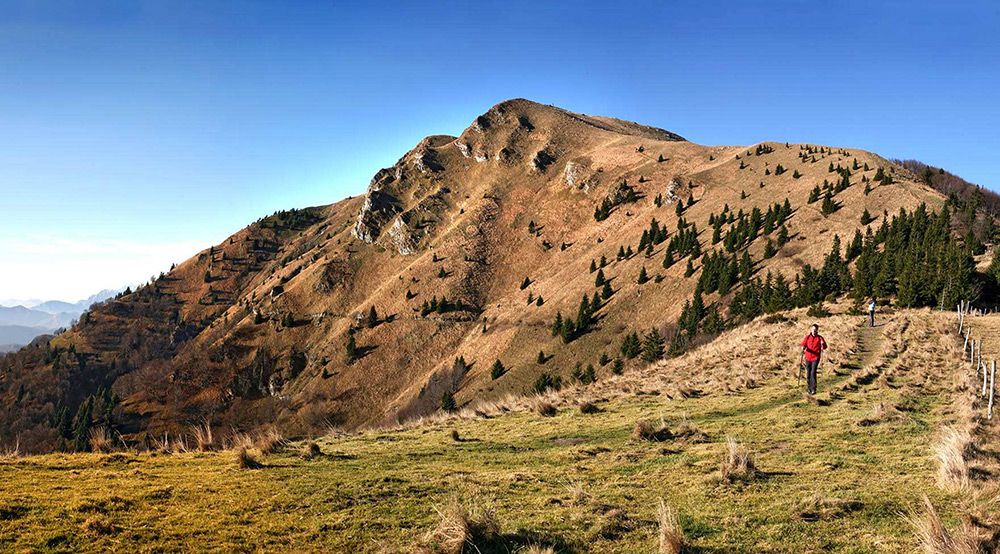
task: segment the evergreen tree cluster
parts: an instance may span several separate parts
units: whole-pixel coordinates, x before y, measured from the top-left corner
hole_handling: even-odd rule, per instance
[[[439,300],[435,294],[430,301],[424,301],[421,306],[420,311],[421,316],[425,317],[433,313],[443,314],[448,312],[457,311],[461,311],[467,309],[465,305],[459,300],[453,301],[444,296]]]
[[[668,236],[668,232],[665,226],[661,226],[654,216],[651,222],[649,228],[644,230],[639,242],[638,251],[642,251],[647,249],[647,247],[658,245],[666,241]]]
[[[87,451],[90,447],[90,430],[101,426],[110,431],[115,427],[114,411],[119,401],[117,397],[110,389],[101,387],[95,394],[89,396],[78,406],[75,417],[70,417],[69,407],[59,402],[52,413],[51,423],[58,433],[60,437],[69,441],[75,451]]]
[[[684,218],[679,218],[677,225],[677,232],[670,240],[666,249],[665,256],[662,265],[665,268],[669,268],[677,261],[687,256],[698,257],[701,253],[701,248],[698,238],[698,232],[696,224],[688,224]]]
[[[623,180],[614,191],[603,199],[600,205],[594,210],[594,220],[600,222],[606,220],[617,206],[626,203],[636,202],[639,198],[638,193]]]

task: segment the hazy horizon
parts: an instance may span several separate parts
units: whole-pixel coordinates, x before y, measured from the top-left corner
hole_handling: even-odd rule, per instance
[[[1000,110],[992,96],[1000,77],[994,31],[1000,23],[1000,7],[984,1],[953,4],[847,2],[832,6],[786,2],[770,11],[743,4],[709,10],[696,3],[640,3],[627,10],[601,5],[558,6],[519,2],[497,11],[463,4],[372,6],[304,2],[292,5],[261,3],[132,3],[0,2],[0,114],[7,131],[0,140],[0,183],[5,217],[0,220],[0,298],[74,301],[105,289],[137,285],[274,210],[325,204],[364,192],[372,173],[392,163],[427,134],[458,134],[473,118],[504,98],[522,97],[579,112],[611,116],[661,127],[703,144],[751,144],[765,139],[864,148],[888,157],[919,159],[997,191],[1000,186],[1000,169],[993,161]]]

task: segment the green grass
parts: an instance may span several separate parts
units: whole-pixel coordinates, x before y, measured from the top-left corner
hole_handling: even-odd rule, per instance
[[[47,455],[0,461],[0,550],[84,550],[109,549],[176,550],[409,551],[438,518],[435,510],[455,496],[472,505],[493,508],[513,546],[534,540],[574,552],[654,552],[657,497],[662,497],[679,512],[685,533],[695,552],[912,552],[918,546],[901,513],[927,492],[952,524],[954,498],[940,493],[934,484],[935,466],[929,445],[945,399],[931,393],[907,400],[906,419],[864,427],[855,425],[880,400],[902,403],[902,390],[869,385],[822,406],[806,402],[793,383],[773,381],[743,392],[672,401],[663,396],[629,397],[599,404],[604,411],[588,415],[566,406],[550,419],[534,413],[514,413],[491,419],[429,424],[411,429],[318,440],[324,456],[306,461],[295,444],[285,453],[258,458],[266,465],[258,470],[238,469],[234,453]],[[706,443],[642,442],[630,437],[637,419],[662,417],[673,427],[685,417],[710,436]],[[720,482],[719,465],[729,435],[755,450],[762,478],[733,486]],[[852,502],[850,507],[826,519],[805,521],[799,517],[800,502],[813,495]],[[843,377],[827,372],[820,384],[821,392]],[[454,442],[450,430],[456,429],[463,440]],[[906,373],[895,376],[896,383],[906,383]]]

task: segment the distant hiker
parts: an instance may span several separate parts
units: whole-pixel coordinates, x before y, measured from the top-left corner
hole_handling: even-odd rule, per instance
[[[802,348],[802,355],[799,362],[804,365],[807,373],[807,391],[811,395],[816,393],[817,379],[817,371],[820,361],[821,355],[823,350],[827,349],[827,345],[824,338],[819,333],[819,328],[818,324],[813,324],[810,332],[803,340],[801,344]]]
[[[869,302],[868,306],[868,310],[870,327],[874,327],[875,325],[874,321],[876,308],[876,301],[874,297],[872,297]]]

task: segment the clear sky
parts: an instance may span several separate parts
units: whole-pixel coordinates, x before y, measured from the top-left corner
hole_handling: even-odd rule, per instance
[[[0,298],[79,299],[104,288],[138,283],[275,209],[323,204],[363,192],[373,172],[395,160],[427,134],[457,134],[478,115],[500,100],[519,96],[585,113],[614,116],[659,126],[706,144],[748,144],[763,140],[798,141],[865,148],[890,157],[918,158],[995,190],[1000,189],[1000,91],[1000,7],[993,1],[566,2],[491,2],[191,1],[56,2],[0,0]]]

